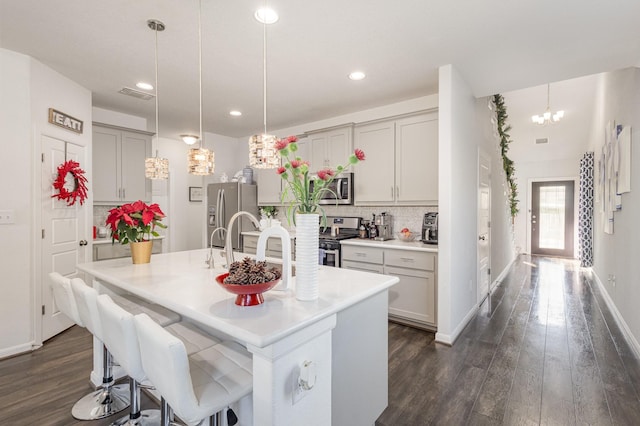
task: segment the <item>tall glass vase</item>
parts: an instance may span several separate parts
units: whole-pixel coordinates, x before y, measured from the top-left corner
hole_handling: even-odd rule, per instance
[[[296,267],[296,299],[303,301],[309,301],[317,299],[319,295],[318,278],[318,260],[319,238],[319,214],[300,214],[296,213],[296,234],[295,253],[296,257],[295,261]]]

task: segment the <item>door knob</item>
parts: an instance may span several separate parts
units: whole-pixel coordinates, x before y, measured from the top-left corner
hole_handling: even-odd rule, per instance
[[[81,246],[86,246],[88,244],[87,240],[83,240],[85,239],[81,240],[80,239],[79,244]]]

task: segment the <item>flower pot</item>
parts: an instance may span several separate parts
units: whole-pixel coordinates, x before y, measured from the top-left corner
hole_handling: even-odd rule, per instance
[[[295,248],[296,262],[296,299],[303,301],[308,301],[315,300],[319,297],[318,274],[319,220],[319,214],[296,214],[296,243]]]
[[[150,263],[151,253],[152,253],[153,241],[151,240],[149,241],[135,242],[131,242],[130,244],[132,260],[133,264],[139,264]]]

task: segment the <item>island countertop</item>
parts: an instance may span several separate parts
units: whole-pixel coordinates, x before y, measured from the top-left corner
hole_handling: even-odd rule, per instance
[[[319,266],[320,297],[315,302],[300,302],[295,297],[295,276],[292,283],[293,288],[285,292],[272,290],[264,294],[265,303],[257,306],[243,307],[234,304],[235,296],[222,288],[215,281],[216,276],[227,271],[223,269],[209,269],[205,263],[208,253],[207,249],[152,255],[151,263],[133,265],[130,258],[124,258],[79,264],[78,268],[102,282],[166,307],[182,315],[256,347],[265,347],[291,334],[380,292],[385,291],[399,280],[395,277],[338,268]],[[242,254],[237,252],[236,259],[242,258]]]

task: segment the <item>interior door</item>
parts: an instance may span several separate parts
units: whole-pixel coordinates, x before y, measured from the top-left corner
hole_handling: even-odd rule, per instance
[[[479,151],[478,170],[478,202],[477,227],[478,231],[477,252],[477,299],[479,304],[487,297],[490,291],[491,278],[490,271],[491,236],[490,232],[491,210],[491,167],[490,158],[485,154]]]
[[[574,180],[566,181],[532,182],[531,199],[532,210],[531,215],[531,253],[537,255],[543,255],[563,257],[574,257]]]
[[[42,151],[44,155],[41,167],[42,242],[41,247],[42,258],[41,283],[42,302],[44,309],[42,317],[42,342],[70,327],[73,323],[67,316],[60,312],[54,301],[48,274],[53,271],[57,272],[67,277],[74,277],[78,275],[76,268],[77,263],[84,262],[87,249],[87,238],[88,232],[85,225],[83,206],[76,202],[73,206],[67,206],[66,202],[51,198],[54,193],[53,182],[56,175],[57,167],[67,160],[72,159],[79,162],[81,166],[86,163],[84,148],[58,139],[43,135],[41,141]]]

